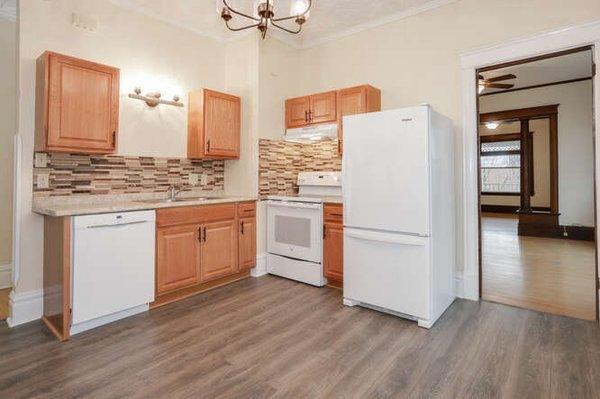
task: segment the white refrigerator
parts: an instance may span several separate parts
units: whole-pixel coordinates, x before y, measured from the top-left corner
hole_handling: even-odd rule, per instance
[[[453,129],[451,120],[434,111],[429,105],[420,106],[344,117],[344,147],[342,172],[344,207],[344,304],[350,306],[361,305],[418,321],[420,327],[430,328],[454,300],[455,240],[455,212],[453,162]]]

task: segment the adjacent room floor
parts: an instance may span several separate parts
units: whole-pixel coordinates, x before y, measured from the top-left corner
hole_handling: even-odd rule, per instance
[[[61,398],[90,397],[169,398],[192,397],[310,397],[442,397],[446,398],[525,397],[590,398],[600,392],[600,329],[596,323],[520,309],[488,302],[456,301],[431,330],[419,328],[416,323],[367,309],[343,307],[340,290],[314,287],[270,276],[249,279],[75,336],[69,342],[59,343],[38,321],[11,330],[0,324],[0,397],[13,398],[50,397]]]
[[[593,242],[561,239],[529,237],[517,236],[517,216],[503,214],[482,214],[482,298],[488,300],[530,309],[595,321],[596,313],[595,306],[595,251]]]

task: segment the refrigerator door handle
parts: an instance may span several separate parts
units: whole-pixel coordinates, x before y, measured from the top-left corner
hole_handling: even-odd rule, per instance
[[[344,234],[349,237],[364,240],[411,246],[424,246],[427,242],[429,238],[427,237],[411,236],[398,233],[391,233],[374,231],[370,231],[347,228],[344,228]]]

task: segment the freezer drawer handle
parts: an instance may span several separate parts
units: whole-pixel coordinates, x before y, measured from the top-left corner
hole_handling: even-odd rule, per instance
[[[426,244],[427,239],[422,237],[404,236],[398,236],[394,234],[383,233],[377,232],[361,232],[345,229],[345,235],[349,237],[365,240],[380,242],[390,243],[395,244],[417,246],[422,246]]]
[[[142,221],[135,221],[123,223],[109,224],[95,225],[85,226],[88,228],[99,228],[114,227],[118,227],[130,225],[146,223],[149,222],[144,220]]]

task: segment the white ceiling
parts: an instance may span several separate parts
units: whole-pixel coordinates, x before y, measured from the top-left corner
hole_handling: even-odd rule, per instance
[[[592,52],[588,50],[558,57],[551,58],[505,68],[480,73],[486,78],[510,74],[516,75],[516,79],[497,82],[500,83],[511,83],[515,85],[514,88],[518,88],[582,78],[586,78],[592,76]],[[496,89],[486,88],[483,93],[491,93],[503,91],[503,89]]]
[[[0,0],[0,18],[3,18],[8,19],[14,21],[16,20],[17,12],[17,0]]]
[[[307,47],[387,23],[451,3],[458,0],[313,0],[313,7],[308,20],[299,35],[294,35],[269,27],[269,33],[287,43],[299,47]],[[221,40],[231,40],[247,32],[231,32],[226,29],[216,10],[217,0],[110,0],[115,4],[131,9],[209,37]],[[255,0],[228,0],[232,7],[238,7],[250,14]],[[289,14],[290,0],[275,0],[275,16]],[[235,16],[230,23],[233,26],[239,26],[248,22]]]

